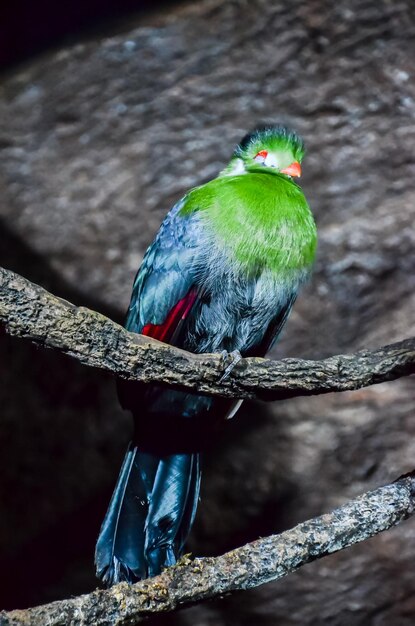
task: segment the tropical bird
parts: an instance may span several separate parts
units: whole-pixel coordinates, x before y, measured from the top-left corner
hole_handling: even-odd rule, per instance
[[[195,353],[218,352],[229,355],[231,363],[224,371],[226,377],[240,356],[264,356],[276,340],[290,312],[300,287],[310,274],[316,247],[316,226],[304,194],[294,179],[300,176],[304,147],[302,139],[293,131],[279,125],[259,128],[244,137],[235,150],[229,163],[216,178],[190,191],[171,209],[146,253],[135,279],[125,326],[130,331],[146,335]],[[175,564],[182,552],[196,513],[200,484],[200,452],[217,437],[219,423],[236,412],[242,402],[181,391],[158,385],[123,381],[118,386],[122,406],[134,413],[135,433],[127,451],[114,492],[97,541],[95,559],[97,575],[107,586],[122,581],[132,582],[158,574],[165,567]]]

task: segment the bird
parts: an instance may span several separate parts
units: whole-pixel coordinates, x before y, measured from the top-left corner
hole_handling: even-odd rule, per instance
[[[125,327],[129,331],[147,336],[194,353],[222,353],[226,378],[241,357],[264,356],[276,341],[302,286],[310,276],[316,252],[317,236],[315,221],[302,190],[297,183],[305,150],[303,141],[297,133],[282,124],[260,126],[245,136],[235,149],[229,162],[217,177],[191,190],[173,206],[145,254],[134,281]],[[135,429],[96,543],[95,560],[97,577],[108,586],[124,581],[130,583],[157,575],[165,568],[174,565],[182,555],[198,506],[201,475],[201,455],[215,444],[225,420],[236,413],[242,401],[174,389],[167,386],[119,380],[118,389],[121,406],[133,413]]]

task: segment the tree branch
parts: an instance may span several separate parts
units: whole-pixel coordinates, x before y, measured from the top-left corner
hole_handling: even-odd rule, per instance
[[[396,482],[367,493],[338,508],[332,512],[302,523],[282,534],[260,539],[218,557],[204,558],[191,561],[185,558],[174,567],[167,569],[159,576],[130,586],[124,583],[115,586],[108,590],[97,590],[89,594],[29,609],[0,613],[0,626],[59,626],[63,625],[80,626],[126,626],[140,622],[150,615],[172,610],[238,590],[249,589],[283,577],[307,563],[360,542],[394,526],[413,514],[415,505],[415,472],[399,478]]]
[[[82,307],[78,307],[49,293],[39,286],[10,271],[0,268],[0,320],[10,335],[29,339],[39,345],[58,350],[75,358],[83,364],[109,371],[123,378],[145,382],[155,382],[214,395],[229,397],[273,400],[296,396],[352,390],[415,373],[415,337],[371,351],[363,350],[351,355],[339,355],[318,361],[287,359],[276,361],[259,358],[245,358],[238,363],[225,381],[219,382],[227,364],[220,355],[209,354],[195,355],[144,336],[128,332],[119,325],[98,313]]]
[[[11,335],[29,339],[40,345],[61,351],[88,365],[112,372],[127,379],[165,384],[201,392],[230,397],[271,399],[355,389],[415,373],[415,337],[372,351],[365,350],[352,355],[341,355],[318,361],[291,359],[276,361],[254,358],[243,359],[234,369],[229,379],[219,382],[226,365],[220,355],[195,355],[146,337],[129,332],[99,313],[66,302],[16,274],[0,268],[0,320]],[[122,584],[105,591],[98,590],[87,595],[27,610],[0,614],[1,626],[72,624],[76,626],[115,624],[119,626],[136,623],[151,614],[170,610],[239,589],[248,589],[279,578],[313,560],[361,541],[393,526],[413,513],[415,502],[415,473],[351,501],[332,513],[303,523],[283,534],[258,540],[219,557],[185,561],[167,570],[159,577],[141,582],[134,586]]]

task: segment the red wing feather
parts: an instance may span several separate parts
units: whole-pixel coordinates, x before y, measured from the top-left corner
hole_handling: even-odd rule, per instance
[[[142,329],[141,334],[148,336],[167,343],[171,340],[179,325],[186,319],[192,308],[197,298],[197,289],[192,288],[185,297],[178,301],[169,312],[165,320],[162,324],[146,324]]]

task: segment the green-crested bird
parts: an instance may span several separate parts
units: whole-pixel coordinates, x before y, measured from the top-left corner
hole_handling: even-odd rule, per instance
[[[309,276],[316,250],[316,227],[303,192],[294,179],[300,175],[304,151],[303,142],[297,134],[281,125],[257,129],[245,137],[237,147],[227,167],[213,180],[190,191],[169,212],[147,252],[135,279],[126,325],[128,330],[150,336],[195,353],[224,351],[249,356],[263,356],[275,342],[289,314],[300,287]],[[124,580],[131,582],[159,573],[163,567],[174,564],[181,553],[195,516],[200,486],[200,452],[216,435],[216,423],[235,412],[240,403],[216,397],[202,396],[155,385],[119,383],[121,404],[133,412],[136,427],[134,439],[127,452],[96,546],[96,573],[107,585]]]

